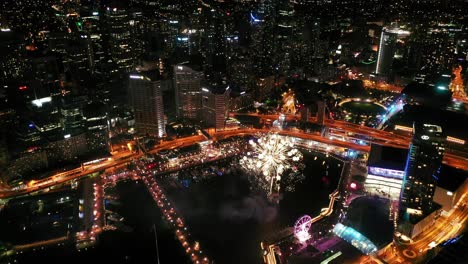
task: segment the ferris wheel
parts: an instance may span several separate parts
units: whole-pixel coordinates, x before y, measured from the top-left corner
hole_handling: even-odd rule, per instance
[[[294,234],[295,236],[301,243],[306,241],[307,240],[311,237],[309,233],[312,223],[312,219],[309,215],[305,215],[301,217],[295,222],[294,229]]]

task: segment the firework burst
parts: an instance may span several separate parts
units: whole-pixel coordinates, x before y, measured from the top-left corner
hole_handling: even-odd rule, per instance
[[[302,175],[298,171],[301,165],[302,153],[294,147],[294,144],[291,138],[282,136],[275,134],[268,134],[260,137],[257,141],[251,140],[249,142],[252,150],[247,153],[240,161],[241,166],[247,171],[254,180],[256,185],[267,191],[271,194],[274,192],[279,192],[281,182],[286,185],[286,190],[289,191],[293,189],[290,185],[295,183],[296,179],[300,179]],[[282,181],[282,177],[286,177],[287,178]]]

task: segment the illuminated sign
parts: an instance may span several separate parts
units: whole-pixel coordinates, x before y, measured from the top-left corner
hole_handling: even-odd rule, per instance
[[[32,101],[32,104],[38,107],[42,107],[43,104],[46,103],[53,101],[51,97],[46,97],[44,98],[36,99]]]
[[[405,173],[404,172],[404,171],[388,169],[384,168],[374,167],[369,167],[369,173],[381,176],[394,178],[403,179]]]
[[[422,134],[421,139],[426,140],[428,140],[430,137],[426,135],[423,135]]]
[[[139,75],[130,75],[130,77],[129,75],[130,79],[139,79],[143,80],[145,78],[143,76]]]
[[[252,20],[252,21],[257,23],[258,22],[263,22],[263,20],[257,18],[251,13],[250,12],[250,16]]]
[[[86,162],[83,163],[83,166],[94,164],[102,162],[108,160],[108,158],[101,158],[99,159],[98,159]]]
[[[427,124],[423,124],[423,126],[433,131],[429,131],[432,132],[434,131],[439,133],[442,132],[442,128],[441,127],[437,125]]]
[[[447,139],[447,141],[459,144],[463,144],[461,145],[465,144],[465,141],[461,139],[456,138],[448,136]]]
[[[422,211],[417,209],[409,208],[407,208],[406,211],[408,214],[422,215]]]

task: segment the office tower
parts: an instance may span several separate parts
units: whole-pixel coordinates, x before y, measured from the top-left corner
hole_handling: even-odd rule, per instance
[[[155,73],[157,72],[143,72],[141,73],[133,73],[129,75],[129,85],[130,105],[134,108],[135,122],[135,129],[138,134],[146,134],[155,135],[162,138],[165,134],[164,112],[161,85],[161,81],[160,76]]]
[[[130,23],[131,21],[128,13],[125,9],[114,7],[107,7],[105,14],[105,18],[107,29],[107,33],[108,45],[110,56],[114,62],[118,64],[118,69],[123,72],[131,72],[134,66],[135,59],[134,55],[132,51],[132,40],[131,27]]]
[[[95,64],[93,54],[92,44],[90,36],[82,32],[74,35],[68,39],[66,46],[66,56],[64,56],[63,64],[64,66],[64,71],[70,75],[73,80],[78,81],[83,81],[88,79],[90,74],[94,72]]]
[[[441,126],[430,124],[415,123],[413,127],[413,139],[409,151],[406,166],[402,193],[400,201],[400,208],[404,210],[406,215],[427,215],[431,213],[433,209],[433,197],[436,185],[438,171],[441,165],[444,152],[445,139]]]
[[[397,47],[397,43],[398,39],[408,36],[411,32],[400,29],[401,28],[390,26],[392,27],[384,27],[382,30],[379,47],[377,63],[376,72],[377,74],[386,75],[390,74],[392,70],[392,66],[395,55],[396,57]]]
[[[286,75],[290,72],[292,64],[292,55],[295,44],[299,42],[299,38],[295,37],[299,35],[297,31],[296,19],[293,6],[288,3],[284,3],[279,7],[277,23],[277,51],[278,56],[277,60],[278,64],[275,69],[277,74]]]
[[[86,104],[87,98],[83,96],[66,96],[61,98],[61,103],[60,112],[62,116],[62,126],[64,130],[65,134],[77,135],[83,133],[85,130],[85,121],[83,117],[82,110],[84,105]]]
[[[105,55],[103,44],[102,19],[102,15],[98,11],[92,10],[83,10],[81,14],[82,26],[83,30],[89,37],[91,43],[93,54],[94,65],[99,65],[100,63],[104,63]]]
[[[202,88],[202,119],[206,126],[213,127],[218,131],[225,129],[225,123],[227,116],[229,96],[229,87],[225,89]]]
[[[162,52],[163,56],[170,56],[174,53],[176,49],[176,45],[177,37],[179,33],[179,22],[178,17],[173,14],[172,13],[169,19],[164,19],[160,22],[159,29],[157,33],[153,32],[155,35],[152,40],[152,45],[156,46],[155,51]]]
[[[32,72],[32,76],[34,80],[39,82],[39,88],[43,89],[48,91],[43,95],[48,96],[58,94],[60,89],[60,78],[59,63],[55,56],[44,56],[42,57],[35,57],[31,59]],[[37,95],[36,90],[34,95]]]
[[[176,108],[177,116],[180,118],[195,120],[199,118],[200,112],[202,107],[201,102],[201,82],[203,78],[203,73],[196,71],[189,67],[184,65],[175,65],[174,68],[174,84],[175,90]]]
[[[250,48],[252,50],[251,57],[253,64],[253,70],[255,75],[263,77],[274,74],[276,54],[275,52],[276,34],[276,20],[275,5],[274,1],[266,1],[260,3],[257,10],[250,12],[250,21],[252,30]]]
[[[228,34],[228,28],[230,28],[230,17],[223,12],[217,12],[213,13],[210,9],[205,9],[201,17],[204,30],[203,34],[201,35],[202,45],[201,53],[206,59],[206,63],[203,68],[205,73],[209,74],[226,73],[226,40],[225,38]]]
[[[91,102],[86,105],[83,110],[83,117],[85,121],[85,125],[87,129],[86,136],[89,150],[97,154],[107,154],[109,150],[109,146],[108,142],[109,138],[108,119],[106,109],[106,105],[101,102]]]

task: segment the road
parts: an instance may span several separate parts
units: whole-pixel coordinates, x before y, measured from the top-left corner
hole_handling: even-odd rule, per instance
[[[326,119],[323,124],[330,128],[341,130],[345,132],[359,135],[370,138],[367,141],[387,146],[399,148],[409,148],[410,143],[412,138],[409,136],[400,135],[389,132],[347,122],[343,121]],[[468,170],[468,153],[450,149],[446,149],[443,161],[445,163],[456,168]],[[369,151],[369,147],[347,142],[339,142],[336,140],[331,140],[330,144],[368,152]],[[272,114],[266,115],[262,115],[253,113],[255,114],[238,114],[239,115],[247,115],[260,117],[263,119],[271,119],[278,118],[279,115]],[[285,117],[289,120],[300,120],[300,115],[289,115]],[[296,134],[292,132],[289,134],[304,135],[300,138],[307,137],[312,134],[307,134],[298,131]],[[314,117],[310,117],[309,122],[316,123],[316,118]],[[326,139],[320,139],[316,138],[310,140],[315,140],[326,143]],[[283,133],[289,133],[285,129]],[[230,114],[233,115],[238,115],[236,114]]]
[[[448,216],[442,216],[438,218],[433,226],[424,231],[414,239],[414,242],[407,246],[402,247],[400,251],[402,251],[401,255],[408,260],[412,259],[405,254],[405,249],[418,255],[426,253],[430,249],[451,238],[456,236],[468,222],[468,202],[468,189],[460,199],[456,207],[450,212]]]
[[[62,184],[72,180],[79,179],[89,174],[127,163],[134,159],[140,158],[143,153],[116,152],[113,157],[100,163],[92,164],[79,168],[56,174],[38,182],[30,182],[24,189],[10,190],[0,192],[0,198],[3,199],[26,194]],[[259,129],[248,128],[242,129],[217,132],[211,136],[216,140],[237,135],[248,135],[273,131],[283,135],[291,136],[315,141],[340,147],[366,152],[370,150],[371,147],[341,140],[336,140],[323,137],[319,135],[305,133],[297,129],[289,130]],[[326,120],[325,125],[352,133],[363,135],[372,138],[372,141],[387,146],[402,148],[408,148],[411,138],[407,136],[403,136],[342,121],[332,120]],[[149,153],[156,153],[162,149],[166,149],[177,148],[206,140],[201,134],[194,136],[181,138],[170,141],[165,141],[152,150]],[[462,169],[468,170],[468,159],[464,154],[447,149],[444,157],[443,162],[451,166]],[[249,114],[266,118],[273,118],[279,115],[269,115]],[[296,116],[288,116],[288,118],[296,119]]]
[[[128,163],[133,160],[142,157],[143,153],[133,153],[126,151],[122,152],[119,152],[109,159],[99,163],[87,165],[82,168],[78,168],[56,174],[40,181],[29,183],[26,188],[17,190],[0,192],[0,199],[5,199],[27,194],[42,190],[74,180],[80,179],[90,174]],[[196,136],[187,137],[164,142],[159,145],[154,149],[149,152],[154,153],[162,149],[181,147],[199,142],[205,139],[203,136],[196,135]]]
[[[411,241],[406,244],[402,243],[392,243],[379,251],[378,257],[388,263],[393,264],[406,263],[404,264],[420,263],[424,263],[428,250],[440,244],[449,239],[458,236],[468,224],[468,187],[466,187],[462,196],[454,208],[445,216],[440,216],[432,226],[422,232]],[[373,256],[366,256],[355,262],[358,263],[365,264],[372,263],[382,263],[380,260]]]

